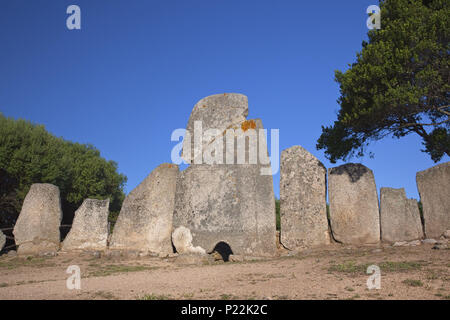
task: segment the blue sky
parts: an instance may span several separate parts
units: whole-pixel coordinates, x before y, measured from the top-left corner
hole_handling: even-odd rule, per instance
[[[379,1],[367,0],[328,1],[180,0],[1,0],[0,5],[0,112],[10,117],[27,119],[45,126],[51,133],[69,140],[95,145],[106,159],[118,162],[120,171],[128,176],[127,192],[131,191],[159,164],[171,161],[170,152],[175,143],[170,141],[172,130],[186,126],[192,108],[197,101],[208,95],[227,92],[243,93],[249,97],[249,118],[261,118],[266,129],[280,129],[280,151],[294,145],[301,145],[317,157],[328,167],[333,166],[315,146],[323,125],[331,125],[336,117],[339,89],[334,80],[334,69],[345,70],[367,37],[366,7]],[[375,158],[357,158],[350,161],[363,163],[374,171],[377,187],[405,187],[408,196],[418,198],[414,173],[434,165],[427,154],[421,152],[420,138],[411,135],[400,140],[387,138],[372,145],[370,151],[375,152]],[[66,8],[73,3],[81,7],[81,30],[67,30],[66,25]],[[279,174],[274,177],[275,193],[279,195]],[[441,162],[450,161],[447,156]]]

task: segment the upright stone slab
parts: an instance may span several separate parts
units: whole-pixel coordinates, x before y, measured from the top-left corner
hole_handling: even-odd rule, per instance
[[[261,161],[261,155],[267,156],[267,146],[265,138],[259,135],[263,123],[259,120],[246,120],[248,109],[246,96],[238,94],[221,94],[205,98],[196,104],[188,122],[187,131],[192,133],[192,143],[184,142],[182,156],[186,157],[186,149],[190,149],[194,156],[194,142],[201,146],[203,153],[196,153],[195,160],[187,169],[180,173],[177,183],[177,190],[175,199],[174,228],[183,227],[188,228],[192,235],[192,246],[201,248],[210,253],[219,242],[226,242],[231,248],[234,254],[263,255],[274,255],[276,251],[276,229],[275,208],[272,175],[267,175],[266,169],[270,169],[270,158]],[[202,157],[211,146],[218,142],[224,158],[218,157],[222,161],[212,163],[204,162]],[[195,138],[195,121],[200,122],[203,131],[216,130],[217,134],[208,140]],[[244,147],[237,148],[243,136],[252,136],[256,137],[255,151],[248,142]],[[239,152],[246,155],[243,164],[239,164]],[[227,144],[228,137],[233,142],[232,146]],[[198,163],[199,156],[203,164]],[[223,144],[219,144],[222,138]]]
[[[225,93],[206,97],[202,99],[194,106],[187,124],[186,130],[191,136],[191,141],[185,140],[184,139],[182,156],[188,163],[192,163],[195,156],[201,155],[199,148],[195,148],[194,130],[195,122],[201,123],[202,132],[211,129],[217,129],[219,134],[221,134],[228,129],[238,126],[245,121],[248,114],[248,99],[245,95],[232,93]],[[206,141],[201,141],[201,147],[204,151],[209,143]]]
[[[0,229],[0,251],[4,249],[3,248],[5,245],[6,241],[6,237]]]
[[[363,244],[377,244],[380,240],[380,230],[379,211],[377,191],[373,172],[362,164],[350,164],[352,163],[329,169],[329,180],[328,184],[330,209],[330,217],[331,227],[334,239],[341,243],[358,245]]]
[[[176,179],[178,172],[178,166],[171,164],[163,164],[158,167],[137,187],[126,197],[112,234],[110,248],[113,249],[147,251],[157,253],[168,254],[173,252],[171,241],[172,225],[172,218],[174,207],[174,202],[176,183]]]
[[[383,241],[393,243],[398,242],[415,240],[424,238],[418,205],[416,200],[406,198],[405,189],[381,188],[380,193],[380,207],[381,229],[381,236]]]
[[[63,250],[85,249],[92,250],[103,250],[107,248],[108,229],[109,200],[104,200],[86,199],[81,206],[75,213],[75,215],[70,232],[67,235],[62,245]]]
[[[188,168],[180,173],[177,183],[177,190],[174,217],[174,227],[184,226],[191,231],[193,239],[192,243],[194,247],[200,246],[208,253],[212,251],[217,243],[226,242],[232,249],[234,254],[263,255],[274,255],[276,248],[276,241],[275,209],[272,176],[260,175],[259,166],[241,165],[196,165]]]
[[[423,207],[424,224],[425,228],[425,234],[427,238],[433,238],[437,239],[448,229],[450,229],[450,162],[446,162],[435,166],[426,170],[418,172],[416,175],[416,180],[418,189]]]
[[[59,229],[62,218],[62,214],[60,196],[60,192],[58,187],[50,184],[33,184],[24,201],[22,209],[13,231],[16,245],[18,245],[18,254],[36,254],[50,252],[54,252],[58,250],[60,245],[60,231]]]
[[[295,146],[285,150],[281,154],[280,197],[281,231],[281,242],[283,246],[291,250],[297,248],[324,245],[328,245],[330,241],[326,208],[326,169],[322,163],[305,149],[300,146]]]

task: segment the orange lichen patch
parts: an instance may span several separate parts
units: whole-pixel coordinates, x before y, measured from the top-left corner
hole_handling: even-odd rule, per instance
[[[247,120],[249,121],[245,121],[241,124],[241,128],[244,132],[250,129],[256,129],[256,124],[254,120]]]
[[[225,93],[222,95],[226,96],[228,94]]]

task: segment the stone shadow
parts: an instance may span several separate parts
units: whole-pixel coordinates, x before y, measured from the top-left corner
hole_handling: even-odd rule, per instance
[[[347,174],[350,178],[353,183],[357,182],[362,176],[368,172],[369,172],[369,169],[363,165],[361,164],[349,163],[333,168],[330,169],[330,174],[336,174],[338,175]]]

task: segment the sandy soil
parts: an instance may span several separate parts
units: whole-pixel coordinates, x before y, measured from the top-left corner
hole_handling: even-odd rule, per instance
[[[309,250],[293,255],[271,259],[240,262],[220,262],[208,263],[201,261],[193,265],[185,265],[176,257],[170,258],[144,257],[131,259],[119,257],[114,258],[105,256],[97,257],[87,253],[60,253],[55,257],[0,257],[0,299],[187,299],[364,299],[450,299],[450,253],[449,249],[439,250],[432,250],[432,244],[413,247],[357,248],[334,245],[325,249],[317,250]],[[69,265],[78,265],[81,269],[81,290],[67,290],[66,281],[69,276],[65,271]],[[377,264],[381,270],[381,289],[368,290],[366,283],[369,276],[366,272],[367,265]]]

